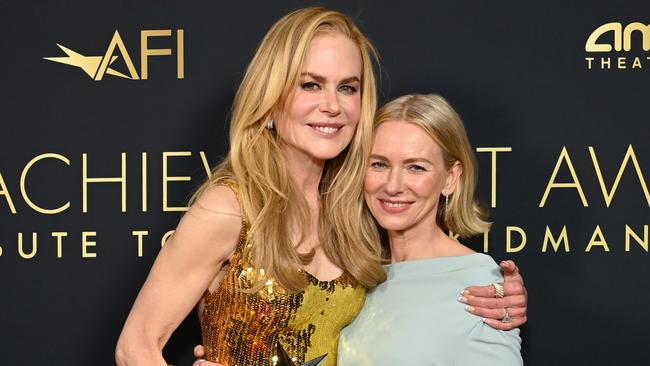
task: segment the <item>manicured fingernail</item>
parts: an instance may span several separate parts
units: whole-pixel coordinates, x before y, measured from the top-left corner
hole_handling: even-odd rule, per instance
[[[484,318],[480,319],[483,320],[481,321],[487,324],[489,324],[489,323],[488,319]]]
[[[475,311],[474,310],[475,308],[471,306],[467,305],[466,307],[465,305],[465,310],[471,313]]]
[[[467,298],[466,298],[462,296],[460,297],[458,297],[458,301],[462,303],[466,303],[467,302]]]
[[[464,290],[459,294],[464,295],[468,295],[469,293],[469,291],[468,290]]]

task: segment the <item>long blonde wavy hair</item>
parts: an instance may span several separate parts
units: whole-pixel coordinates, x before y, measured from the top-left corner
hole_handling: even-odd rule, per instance
[[[432,94],[428,95],[412,94],[399,97],[385,104],[376,114],[374,128],[385,122],[392,121],[402,121],[415,124],[425,130],[441,148],[445,165],[448,171],[457,160],[461,163],[462,169],[455,191],[450,197],[446,215],[444,207],[444,196],[440,196],[436,219],[438,225],[444,230],[450,230],[462,237],[467,237],[483,233],[489,230],[491,223],[486,220],[488,215],[484,206],[480,204],[475,195],[478,174],[475,155],[469,141],[461,118],[448,102],[441,96]]]
[[[359,48],[362,62],[360,119],[350,145],[337,157],[326,162],[319,187],[321,198],[319,221],[319,241],[331,261],[348,272],[366,287],[373,287],[385,279],[385,270],[380,266],[381,248],[373,222],[363,215],[364,205],[362,190],[366,160],[371,142],[372,126],[377,100],[373,61],[378,59],[376,50],[349,17],[339,12],[317,7],[296,10],[277,21],[265,36],[248,67],[234,100],[230,128],[230,152],[209,178],[195,193],[191,202],[210,186],[232,181],[238,186],[242,213],[250,226],[247,239],[250,246],[244,246],[244,255],[249,256],[257,269],[264,269],[265,277],[253,288],[259,288],[266,279],[272,278],[288,291],[299,291],[307,285],[307,279],[298,270],[313,258],[313,253],[301,254],[295,249],[299,243],[291,239],[299,232],[304,239],[312,221],[304,194],[298,189],[288,174],[275,131],[265,128],[269,117],[280,111],[288,97],[297,84],[310,43],[316,36],[331,32],[338,32],[350,38]]]

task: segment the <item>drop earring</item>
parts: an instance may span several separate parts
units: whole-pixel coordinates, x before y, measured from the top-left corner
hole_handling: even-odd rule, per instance
[[[444,217],[443,217],[445,221],[446,221],[448,213],[448,207],[449,195],[445,193],[443,193],[444,197],[445,197],[444,208]]]

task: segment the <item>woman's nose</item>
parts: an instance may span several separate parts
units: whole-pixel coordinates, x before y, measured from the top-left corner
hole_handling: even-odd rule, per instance
[[[332,115],[338,115],[340,112],[340,105],[338,99],[338,95],[336,91],[325,91],[322,102],[321,101],[320,111]]]
[[[399,170],[395,169],[391,169],[391,171],[389,172],[385,186],[385,190],[387,194],[392,195],[396,195],[403,192],[403,182],[402,175]]]

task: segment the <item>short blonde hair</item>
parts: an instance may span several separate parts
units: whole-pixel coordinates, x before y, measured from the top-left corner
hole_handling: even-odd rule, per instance
[[[463,237],[476,235],[488,231],[491,224],[487,220],[487,210],[476,200],[475,193],[477,178],[477,166],[474,151],[469,141],[462,121],[459,115],[443,97],[433,94],[426,95],[413,94],[400,97],[385,104],[376,114],[374,128],[385,122],[392,121],[402,121],[415,124],[425,130],[441,148],[446,168],[450,169],[456,161],[460,162],[462,169],[455,191],[450,197],[446,216],[444,212],[444,196],[441,195],[436,219],[439,226],[445,230],[453,231]]]
[[[372,287],[385,279],[385,271],[380,264],[381,248],[371,222],[361,215],[364,204],[362,192],[365,160],[371,145],[373,119],[376,108],[376,83],[372,65],[378,56],[371,43],[360,31],[349,17],[339,12],[319,7],[296,10],[278,20],[265,36],[248,67],[234,100],[230,131],[230,151],[228,156],[214,171],[210,179],[195,193],[194,198],[209,186],[231,180],[239,186],[242,212],[250,223],[248,241],[251,245],[244,248],[245,254],[250,256],[256,269],[263,268],[268,277],[273,278],[288,291],[298,291],[307,285],[306,279],[297,270],[310,261],[314,254],[302,255],[295,250],[297,243],[291,241],[292,233],[299,231],[304,238],[311,219],[304,195],[295,186],[288,174],[275,131],[266,128],[267,121],[274,113],[279,112],[298,81],[311,42],[316,36],[330,32],[338,32],[348,37],[358,46],[362,61],[360,118],[350,145],[339,156],[326,162],[320,185],[321,205],[319,216],[319,240],[327,255],[336,265],[347,271],[366,287]]]

